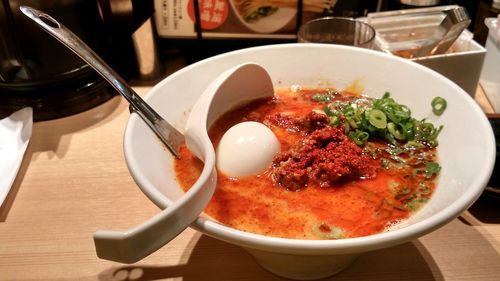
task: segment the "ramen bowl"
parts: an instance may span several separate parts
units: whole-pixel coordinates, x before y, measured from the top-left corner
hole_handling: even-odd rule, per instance
[[[428,118],[436,124],[445,126],[439,137],[438,153],[442,168],[435,193],[426,205],[398,227],[382,233],[362,237],[333,240],[306,240],[271,237],[240,231],[224,225],[202,214],[190,226],[211,237],[245,248],[261,266],[278,275],[289,278],[307,280],[322,278],[335,274],[354,261],[357,256],[365,252],[384,248],[407,242],[433,231],[451,221],[470,206],[482,192],[492,172],[495,156],[495,143],[491,127],[484,113],[471,97],[458,86],[440,74],[413,62],[376,51],[346,46],[308,43],[271,45],[240,50],[212,57],[186,67],[171,75],[156,85],[145,98],[156,110],[175,126],[182,130],[193,105],[204,90],[219,74],[236,65],[252,61],[261,65],[269,72],[275,87],[298,85],[314,87],[332,87],[360,92],[377,98],[388,92],[400,103],[408,105],[416,119]],[[124,140],[124,148],[127,164],[132,175],[143,192],[160,208],[167,208],[184,195],[176,180],[173,169],[173,158],[138,116],[132,115],[127,125]],[[432,114],[431,100],[438,95],[447,100],[448,105],[445,112],[439,117]]]

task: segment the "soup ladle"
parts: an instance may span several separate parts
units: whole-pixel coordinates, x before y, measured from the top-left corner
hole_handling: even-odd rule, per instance
[[[94,235],[94,241],[98,257],[109,260],[125,263],[131,263],[136,262],[154,252],[174,238],[194,221],[205,208],[212,196],[216,184],[215,153],[207,132],[208,126],[227,110],[254,99],[274,96],[274,89],[271,79],[266,71],[259,65],[252,63],[247,63],[235,66],[222,73],[212,82],[208,86],[194,105],[186,123],[184,134],[179,131],[165,120],[152,108],[112,69],[80,39],[68,29],[48,14],[26,6],[21,6],[19,10],[80,57],[93,68],[123,96],[130,104],[130,113],[136,113],[151,129],[172,154],[175,158],[179,156],[179,148],[184,143],[193,154],[205,163],[198,179],[186,193],[158,214],[139,225],[123,231],[111,230],[98,230]]]

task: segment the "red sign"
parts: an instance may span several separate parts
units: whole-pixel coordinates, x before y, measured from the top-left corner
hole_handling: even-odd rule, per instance
[[[201,28],[207,30],[215,29],[220,26],[226,21],[228,14],[228,2],[225,0],[199,0],[198,3],[199,7]],[[195,21],[194,5],[193,0],[188,1],[188,13],[193,22]]]

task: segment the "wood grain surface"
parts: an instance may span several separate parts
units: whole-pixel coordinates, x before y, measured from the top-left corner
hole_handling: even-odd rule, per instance
[[[283,280],[261,268],[245,250],[203,235],[191,229],[186,230],[174,240],[152,255],[133,265],[126,265],[98,259],[95,253],[92,236],[97,229],[124,229],[134,226],[160,211],[138,188],[129,174],[124,159],[122,147],[124,130],[129,115],[126,102],[118,96],[98,107],[70,117],[35,123],[32,137],[19,174],[6,201],[0,210],[0,280],[216,280],[220,281]],[[467,212],[440,229],[411,242],[390,248],[363,254],[350,267],[328,280],[496,280],[500,280],[500,201],[483,196]],[[487,101],[479,94],[476,98],[485,111],[489,111]],[[144,94],[149,88],[140,86],[137,91]]]

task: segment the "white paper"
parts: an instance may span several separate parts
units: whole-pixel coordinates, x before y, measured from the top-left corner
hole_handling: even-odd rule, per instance
[[[15,179],[18,172],[32,132],[33,118],[32,108],[28,107],[16,112],[5,118],[0,121],[0,205],[1,207]]]

